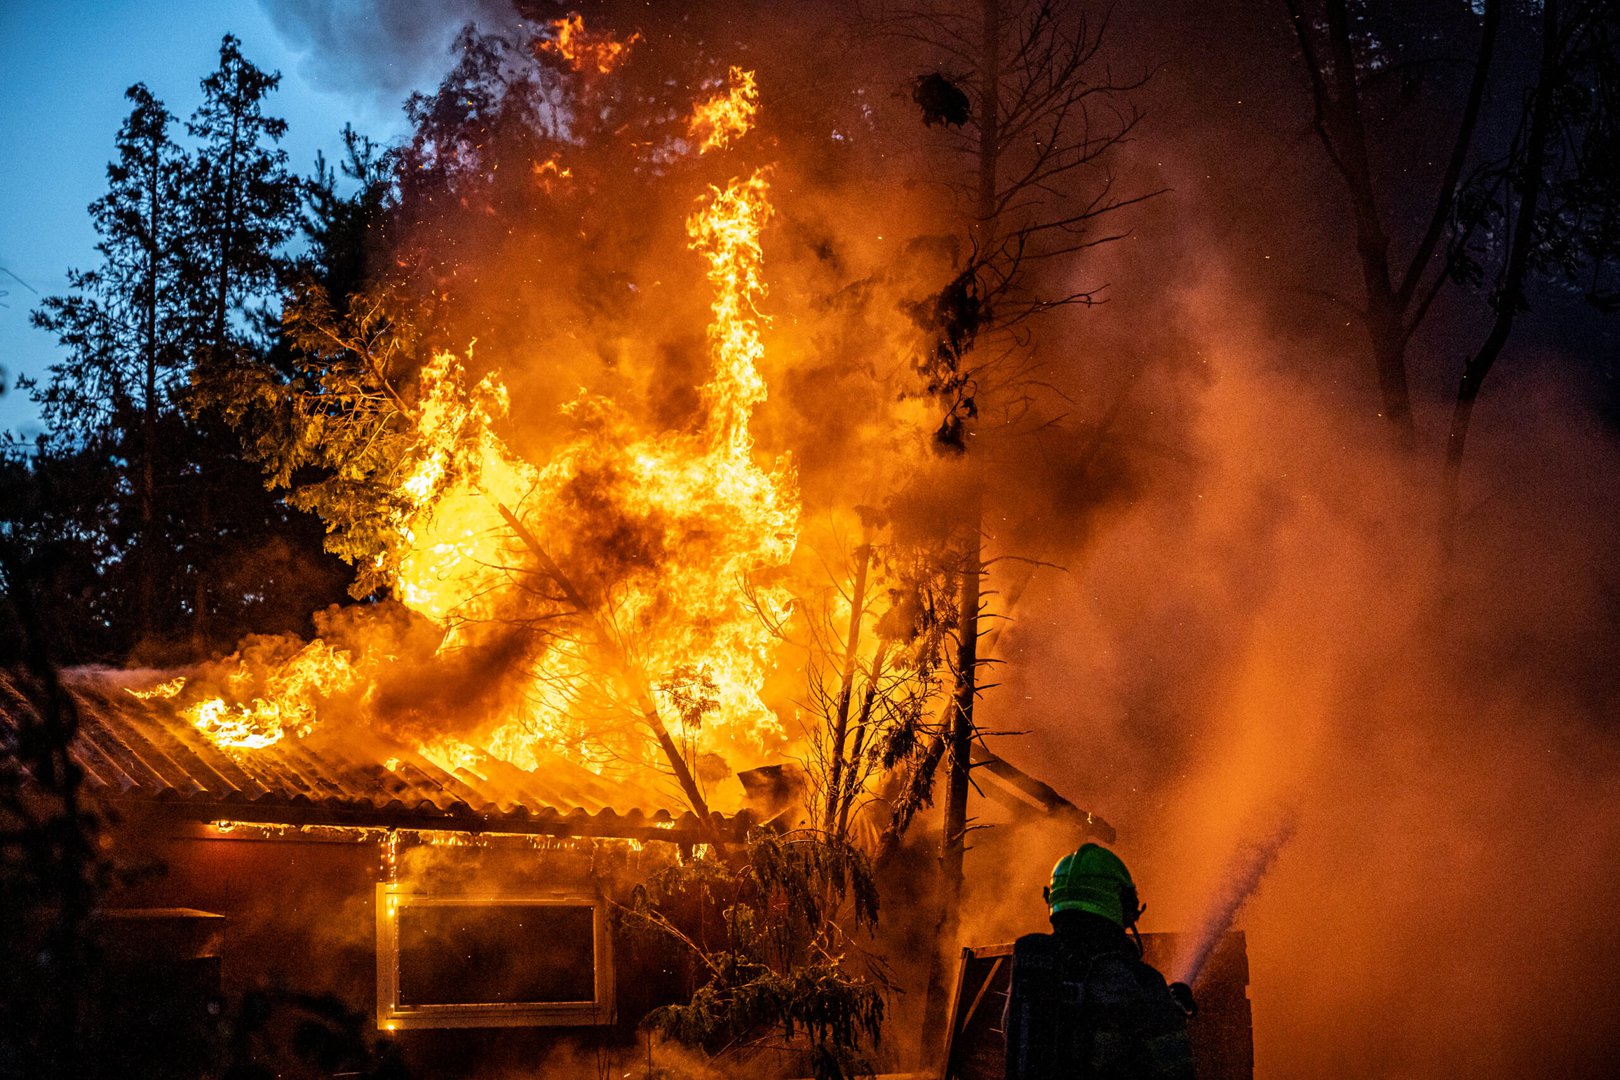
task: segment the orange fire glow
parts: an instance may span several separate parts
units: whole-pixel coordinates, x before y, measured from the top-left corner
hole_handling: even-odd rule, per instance
[[[757,364],[763,353],[757,305],[764,293],[759,235],[769,213],[766,178],[760,173],[717,190],[687,225],[693,246],[704,256],[715,295],[709,337],[715,368],[702,390],[708,418],[696,434],[642,433],[614,401],[584,394],[568,406],[571,415],[590,419],[585,435],[560,450],[533,478],[529,501],[536,506],[566,505],[568,493],[584,483],[612,498],[599,512],[621,519],[632,532],[655,535],[662,557],[657,567],[633,570],[613,582],[600,602],[598,640],[550,650],[537,667],[524,710],[492,728],[485,741],[489,752],[524,767],[535,767],[541,750],[579,747],[599,734],[580,714],[579,685],[604,671],[603,645],[623,649],[671,726],[706,749],[741,748],[755,753],[781,737],[780,724],[759,696],[775,645],[766,622],[784,619],[791,601],[785,588],[764,580],[789,563],[797,540],[799,510],[791,467],[785,460],[764,468],[755,458],[749,418],[767,392]],[[532,527],[544,546],[564,551],[571,543],[567,521],[537,520]],[[654,748],[643,739],[638,747],[618,746],[616,753],[649,760]],[[413,580],[402,594],[409,602],[424,589]],[[489,555],[467,561],[482,573]],[[693,703],[702,705],[701,725]]]
[[[499,505],[518,507],[538,479],[534,468],[514,455],[492,428],[506,414],[509,407],[506,389],[495,372],[468,389],[463,365],[455,355],[441,351],[422,371],[415,424],[418,452],[415,468],[397,485],[408,509],[394,524],[395,596],[412,609],[441,625],[464,625],[495,614],[491,606],[510,582],[514,561]]]
[[[351,689],[357,677],[347,652],[333,648],[318,639],[306,645],[283,664],[267,669],[238,655],[226,679],[227,694],[205,697],[184,707],[182,713],[203,733],[223,748],[258,749],[275,744],[285,737],[306,735],[316,724],[320,702],[330,695]]]
[[[586,765],[659,765],[667,749],[648,734],[664,728],[689,754],[759,757],[785,740],[781,723],[760,695],[779,644],[772,627],[789,617],[792,599],[782,579],[798,541],[800,509],[792,464],[757,460],[750,420],[768,393],[762,370],[765,284],[761,235],[771,213],[764,169],[710,190],[686,227],[713,294],[708,339],[712,367],[700,390],[702,421],[689,431],[649,427],[621,402],[583,390],[563,411],[577,433],[542,461],[521,458],[500,435],[510,404],[498,372],[473,382],[461,357],[441,351],[423,368],[407,414],[411,448],[399,464],[394,515],[386,521],[377,566],[389,574],[395,599],[441,630],[439,654],[479,644],[516,626],[532,627],[522,689],[482,712],[471,729],[419,739],[418,752],[447,770],[481,771],[491,756],[529,770],[558,754]],[[219,695],[175,703],[198,728],[221,746],[251,750],[312,730],[325,696],[365,685],[348,653],[317,639],[283,662],[253,670],[245,659]],[[757,95],[752,73],[733,70],[731,93],[699,107],[705,149],[727,145],[751,124]],[[552,48],[606,73],[631,43],[587,37],[577,16],[559,22]],[[592,548],[592,527],[640,537],[644,555],[616,562]],[[537,179],[564,179],[569,174],[553,160],[535,168]],[[142,695],[181,694],[158,686]]]
[[[562,58],[574,72],[592,69],[603,75],[610,74],[627,58],[630,48],[642,38],[638,32],[620,42],[610,33],[586,31],[583,16],[575,13],[550,23],[553,38],[539,42],[540,51],[553,53]]]
[[[689,122],[689,134],[698,141],[700,153],[724,148],[752,128],[758,111],[758,91],[755,73],[733,66],[729,73],[729,90],[697,105]]]

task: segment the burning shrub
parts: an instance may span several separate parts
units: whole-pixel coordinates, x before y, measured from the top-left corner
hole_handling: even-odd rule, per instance
[[[689,959],[699,980],[688,1003],[666,1006],[649,1015],[648,1024],[666,1036],[718,1058],[765,1042],[773,1031],[782,1037],[779,1049],[811,1068],[818,1080],[835,1080],[871,1071],[863,1049],[876,1043],[884,1014],[884,971],[877,961],[861,952],[862,972],[852,962],[856,934],[875,930],[879,902],[870,864],[858,848],[803,829],[783,834],[757,832],[734,862],[702,857],[669,867],[637,887],[623,918],[630,931],[672,945]]]

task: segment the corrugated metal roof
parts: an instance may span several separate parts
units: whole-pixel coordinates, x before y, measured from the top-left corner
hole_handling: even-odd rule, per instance
[[[364,747],[321,731],[256,749],[221,749],[165,702],[139,700],[113,673],[72,673],[63,682],[78,707],[80,729],[73,750],[89,791],[110,797],[165,803],[199,817],[296,824],[340,824],[666,839],[705,839],[700,823],[692,813],[632,804],[613,782],[561,759],[531,773],[487,755],[470,768],[445,769],[398,741],[368,731]],[[36,715],[32,699],[5,673],[0,671],[0,716],[13,731],[22,717]],[[742,818],[721,821],[727,832],[746,827]]]

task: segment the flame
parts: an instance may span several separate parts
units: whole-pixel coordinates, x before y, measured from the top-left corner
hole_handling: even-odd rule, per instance
[[[412,609],[439,624],[464,624],[494,615],[494,603],[510,585],[515,558],[507,538],[508,528],[498,506],[518,507],[535,482],[535,469],[512,453],[494,430],[495,421],[506,416],[510,401],[497,373],[490,373],[468,391],[462,362],[453,354],[440,351],[421,373],[416,424],[419,460],[397,489],[409,509],[394,523],[395,595]],[[453,635],[445,640],[445,648],[459,642]]]
[[[226,677],[231,702],[223,694],[202,699],[182,708],[182,714],[219,746],[232,748],[258,749],[275,744],[290,735],[295,737],[305,735],[315,726],[320,699],[351,688],[358,678],[348,653],[318,639],[307,644],[284,663],[266,670],[237,654],[235,668]]]
[[[573,173],[571,168],[561,165],[555,156],[543,162],[533,163],[532,169],[537,185],[548,194],[554,191],[559,184],[572,179]]]
[[[399,602],[441,630],[440,654],[533,623],[519,691],[456,732],[419,740],[418,753],[448,771],[487,772],[491,757],[531,770],[560,755],[593,770],[660,763],[660,748],[640,720],[647,700],[689,752],[758,757],[786,741],[781,723],[761,695],[779,644],[773,628],[790,614],[791,597],[783,581],[798,542],[800,509],[791,461],[759,461],[751,428],[754,412],[766,399],[763,302],[766,292],[761,235],[771,215],[768,174],[764,169],[710,190],[685,227],[713,294],[707,338],[713,368],[699,391],[704,416],[695,429],[672,431],[650,426],[620,402],[584,391],[563,410],[576,431],[543,461],[524,461],[499,435],[510,401],[497,372],[472,382],[461,357],[441,351],[423,368],[407,418],[412,446],[401,462],[378,559]],[[184,708],[194,725],[222,746],[251,749],[310,732],[325,698],[364,683],[349,655],[317,639],[280,666]],[[748,129],[758,102],[753,74],[733,68],[731,92],[699,108],[705,147],[722,146]],[[606,72],[632,42],[586,37],[579,16],[570,16],[543,47]],[[554,559],[577,584],[585,602],[560,606],[543,564]],[[535,168],[537,177],[563,179],[569,174],[553,160]]]
[[[714,149],[723,149],[752,128],[758,109],[758,91],[755,73],[733,66],[729,72],[729,87],[727,91],[697,105],[689,122],[689,135],[699,141],[699,154]]]
[[[492,429],[506,411],[505,391],[493,375],[468,390],[457,358],[441,353],[422,373],[417,423],[422,446],[416,466],[399,487],[413,511],[398,527],[405,553],[399,561],[395,593],[408,607],[449,628],[444,647],[474,639],[486,621],[496,621],[525,560],[498,506],[567,506],[585,486],[602,497],[591,513],[651,540],[663,556],[657,564],[606,577],[600,602],[607,633],[646,677],[654,700],[681,733],[714,750],[741,743],[756,751],[781,736],[780,723],[759,697],[775,644],[765,622],[784,619],[791,604],[786,589],[756,580],[788,565],[796,543],[799,513],[791,468],[784,460],[767,469],[756,462],[749,418],[768,393],[761,373],[764,282],[760,234],[770,215],[767,174],[762,170],[712,192],[686,227],[714,292],[709,340],[715,367],[702,392],[708,415],[702,429],[693,435],[643,434],[615,402],[584,393],[567,408],[586,430],[539,469],[517,458]],[[553,752],[596,766],[592,748],[612,739],[586,711],[581,686],[601,679],[605,666],[602,645],[586,636],[554,642],[538,659],[523,699],[487,724],[477,747],[446,735],[421,747],[422,754],[446,769],[477,769],[484,753],[532,770]],[[567,556],[585,522],[549,517],[529,523],[545,549]],[[614,743],[609,756],[651,762],[656,756],[643,734]]]
[[[145,701],[158,700],[169,700],[176,696],[184,689],[187,679],[183,676],[178,676],[165,681],[145,690],[126,688],[126,692],[138,699]]]
[[[560,641],[539,658],[521,707],[489,725],[479,742],[487,753],[524,768],[536,768],[548,753],[560,752],[595,768],[603,741],[619,760],[656,762],[656,750],[643,732],[615,739],[590,718],[587,688],[605,675],[604,645],[623,650],[669,725],[702,749],[758,751],[782,738],[780,722],[759,696],[776,644],[766,623],[785,619],[791,603],[787,589],[766,580],[789,564],[797,541],[799,509],[791,466],[783,460],[767,468],[755,460],[750,415],[767,396],[758,361],[763,357],[761,302],[765,292],[759,234],[770,215],[764,171],[711,192],[704,208],[687,223],[693,247],[703,256],[714,293],[709,339],[715,368],[701,391],[708,415],[702,429],[692,434],[643,433],[613,401],[584,393],[567,410],[586,430],[535,474],[523,473],[533,504],[552,508],[578,502],[580,490],[592,492],[591,515],[620,533],[644,538],[652,560],[602,572],[599,616],[607,643],[585,639]],[[581,521],[548,517],[531,523],[542,545],[578,563]],[[476,758],[460,740],[441,739],[421,751],[442,766],[477,768]],[[423,607],[420,578],[405,582],[401,597],[431,617],[446,606]],[[444,574],[465,586],[477,573]],[[486,528],[492,520],[467,506]],[[434,521],[448,517],[441,499]],[[468,564],[487,565],[488,555]]]
[[[446,772],[452,774],[463,771],[482,777],[480,769],[485,758],[490,755],[454,736],[444,735],[424,743],[418,747],[418,753]]]
[[[608,75],[626,59],[632,46],[642,39],[638,31],[622,41],[617,40],[609,32],[591,32],[586,30],[583,17],[576,12],[548,24],[553,32],[553,38],[539,42],[539,51],[554,53],[567,63],[570,69],[577,72],[593,67],[601,75]]]
[[[722,443],[728,460],[746,459],[753,447],[747,424],[753,408],[766,399],[766,387],[757,365],[764,354],[758,305],[765,292],[760,234],[770,214],[766,170],[758,170],[746,181],[732,181],[725,190],[711,188],[712,199],[706,209],[690,218],[686,226],[693,245],[708,262],[707,277],[716,292],[708,337],[717,361],[716,373],[702,391],[709,404],[711,433]]]
[[[445,353],[424,371],[418,425],[425,450],[401,488],[415,509],[400,531],[409,549],[399,564],[396,595],[415,611],[451,628],[445,642],[472,640],[512,590],[524,553],[514,543],[496,505],[577,506],[581,489],[592,491],[591,516],[647,541],[658,554],[653,564],[602,571],[599,617],[609,643],[584,633],[555,642],[538,658],[522,700],[487,725],[476,746],[448,736],[433,740],[420,751],[442,767],[477,769],[485,753],[530,770],[557,752],[594,767],[605,740],[613,758],[652,762],[656,752],[643,734],[604,733],[581,688],[603,678],[605,644],[624,651],[672,727],[709,750],[745,745],[755,752],[781,737],[780,723],[759,696],[775,645],[765,621],[784,619],[791,603],[786,588],[761,580],[789,564],[796,544],[799,512],[791,467],[785,460],[766,468],[755,460],[750,417],[768,393],[761,373],[764,282],[760,234],[770,214],[767,176],[763,171],[712,192],[687,229],[714,290],[709,338],[714,368],[702,391],[707,420],[697,433],[643,433],[613,401],[584,393],[567,408],[585,431],[538,469],[516,458],[492,430],[506,399],[491,377],[467,393],[459,361]],[[578,567],[583,521],[548,516],[529,523],[543,547]]]

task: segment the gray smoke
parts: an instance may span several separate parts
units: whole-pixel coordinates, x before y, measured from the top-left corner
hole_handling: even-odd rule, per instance
[[[323,90],[374,95],[381,105],[391,108],[412,91],[435,83],[447,66],[448,51],[459,29],[471,21],[486,31],[519,21],[510,0],[313,0],[260,0],[262,9],[287,42],[304,53],[299,65],[299,76]]]

